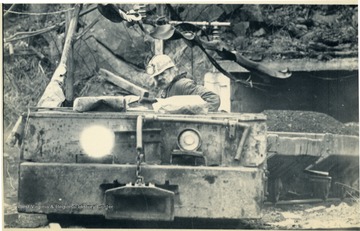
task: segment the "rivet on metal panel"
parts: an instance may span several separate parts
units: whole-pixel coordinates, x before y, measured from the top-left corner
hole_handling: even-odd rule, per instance
[[[333,135],[329,133],[325,133],[323,140],[325,141],[324,146],[326,153],[329,154],[332,152],[333,142]]]
[[[229,120],[228,122],[229,134],[229,138],[231,139],[235,138],[235,132],[237,121],[233,120]]]

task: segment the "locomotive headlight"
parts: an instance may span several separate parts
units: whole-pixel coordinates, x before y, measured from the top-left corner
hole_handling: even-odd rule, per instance
[[[195,151],[200,147],[201,143],[201,139],[199,134],[197,131],[190,129],[186,129],[179,134],[178,139],[178,145],[181,150],[186,151]]]
[[[94,125],[89,127],[88,127],[83,130],[80,136],[80,144],[83,149],[85,153],[92,157],[102,157],[106,155],[110,154],[114,146],[115,140],[115,134],[109,129],[103,126],[98,125]]]

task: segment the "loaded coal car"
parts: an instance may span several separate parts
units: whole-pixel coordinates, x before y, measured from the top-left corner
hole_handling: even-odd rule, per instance
[[[269,173],[268,190],[269,194],[268,197],[272,202],[279,203],[287,201],[300,201],[309,202],[318,200],[343,199],[347,197],[358,197],[359,167],[359,137],[355,134],[356,130],[347,129],[342,124],[326,114],[315,112],[294,111],[280,110],[269,110],[264,112],[267,116],[267,124],[269,129],[267,137],[268,141],[267,160]],[[309,129],[305,127],[313,126],[314,131],[320,127],[325,127],[325,132],[298,132],[290,131],[282,126],[285,122],[277,123],[281,120],[287,122],[292,121],[292,130]],[[295,115],[301,115],[296,119],[289,119]],[[338,132],[333,132],[336,128]]]
[[[19,178],[18,210],[25,213],[99,215],[109,219],[172,221],[176,218],[198,218],[231,219],[259,218],[266,191],[266,144],[267,140],[266,117],[262,114],[212,113],[193,115],[155,113],[150,110],[131,110],[125,106],[125,101],[118,95],[117,100],[124,102],[122,110],[115,112],[91,111],[79,112],[67,107],[51,108],[33,108],[22,116],[17,129],[22,138],[21,158]]]

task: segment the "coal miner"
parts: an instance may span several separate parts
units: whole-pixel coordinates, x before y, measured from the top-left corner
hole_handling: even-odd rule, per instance
[[[220,105],[220,97],[215,93],[205,88],[204,86],[196,84],[187,74],[186,72],[181,72],[176,66],[169,56],[165,55],[155,55],[149,62],[146,70],[150,77],[154,83],[156,88],[161,90],[160,91],[157,97],[162,98],[167,98],[172,96],[185,95],[199,95],[203,100],[207,102],[208,110],[212,112],[217,111]]]

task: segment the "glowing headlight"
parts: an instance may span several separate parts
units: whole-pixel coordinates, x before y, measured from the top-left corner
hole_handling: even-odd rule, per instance
[[[199,134],[197,131],[190,129],[186,129],[179,134],[178,139],[178,145],[181,150],[186,151],[195,151],[199,148],[201,143],[201,139]]]
[[[113,132],[109,129],[105,127],[98,125],[95,125],[88,127],[83,130],[80,136],[80,144],[83,149],[85,153],[92,157],[102,157],[106,155],[111,154],[111,152],[115,142],[115,136]]]

